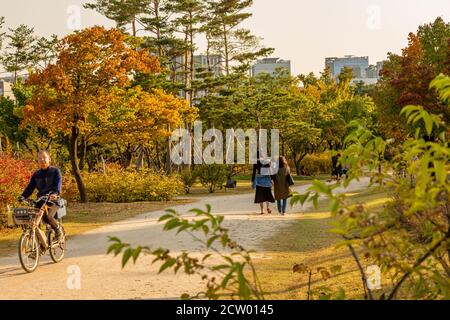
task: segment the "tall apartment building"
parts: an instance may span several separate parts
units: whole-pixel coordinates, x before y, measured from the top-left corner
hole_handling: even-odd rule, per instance
[[[219,76],[223,75],[223,66],[220,55],[210,55],[208,64],[208,55],[194,55],[193,59],[194,63],[193,68],[194,78],[198,78],[199,75],[210,70],[214,76]],[[185,57],[183,56],[179,56],[172,61],[173,67],[177,72],[177,81],[182,81],[184,77],[183,75],[184,69],[185,64],[186,66]]]
[[[9,98],[13,100],[15,99],[14,95],[12,91],[12,84],[9,82],[2,80],[0,80],[0,97],[4,97]]]
[[[200,74],[199,73],[208,71],[209,68],[215,76],[219,76],[223,75],[223,68],[222,59],[220,55],[211,55],[208,57],[207,55],[195,55],[194,58],[194,73]],[[208,60],[209,57],[209,61]]]
[[[351,55],[348,55],[341,58],[335,57],[330,57],[325,59],[325,63],[326,67],[330,68],[332,74],[334,78],[338,77],[344,67],[348,67],[352,68],[355,78],[365,77],[366,70],[369,66],[369,56],[360,57],[356,57]]]
[[[254,77],[258,75],[258,74],[265,73],[272,75],[272,76],[276,74],[277,69],[282,69],[286,70],[289,74],[290,76],[291,72],[291,61],[289,60],[283,60],[279,58],[265,58],[261,60],[258,60],[251,68],[251,76]]]
[[[340,58],[338,57],[330,57],[325,59],[325,66],[330,69],[332,75],[336,80],[344,67],[348,67],[352,68],[353,72],[353,78],[352,83],[360,82],[361,81],[367,84],[376,84],[379,79],[379,74],[383,66],[383,62],[379,62],[375,65],[370,65],[368,56],[359,57],[348,55]]]

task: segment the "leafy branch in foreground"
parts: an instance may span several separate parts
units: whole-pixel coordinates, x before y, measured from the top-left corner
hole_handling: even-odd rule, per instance
[[[425,130],[420,129],[405,142],[392,160],[387,160],[386,151],[390,142],[376,136],[360,125],[353,123],[353,130],[345,141],[346,149],[342,152],[341,165],[350,167],[345,186],[367,174],[371,177],[370,188],[382,188],[390,193],[390,199],[381,210],[375,211],[367,204],[349,202],[344,195],[335,193],[336,185],[329,185],[316,180],[306,194],[293,196],[291,204],[311,202],[317,207],[319,197],[328,198],[334,222],[334,227],[331,232],[341,235],[343,240],[340,244],[348,247],[357,264],[360,271],[367,299],[375,299],[375,294],[367,287],[367,278],[361,264],[361,256],[380,267],[383,275],[391,281],[389,286],[377,293],[380,299],[410,298],[419,299],[450,299],[450,183],[449,176],[450,148],[447,140],[448,128],[439,116],[430,114],[422,106],[406,106],[401,113],[406,115],[408,123],[422,123]],[[435,88],[444,103],[448,103],[450,94],[450,78],[441,76],[431,83],[431,88]],[[407,173],[413,178],[414,184],[404,175],[392,174],[398,169],[399,163],[403,163]]]
[[[212,300],[218,300],[222,295],[229,294],[232,299],[236,298],[246,300],[253,299],[264,300],[262,289],[250,256],[252,252],[245,249],[230,238],[227,229],[222,226],[224,216],[214,216],[211,212],[211,208],[208,204],[205,211],[198,209],[189,210],[197,217],[191,221],[184,218],[174,210],[170,209],[158,221],[165,222],[164,231],[174,230],[177,234],[184,232],[188,234],[196,241],[204,245],[206,252],[201,259],[193,256],[185,251],[175,257],[168,249],[160,248],[153,250],[149,246],[143,247],[139,246],[135,248],[115,237],[110,237],[111,244],[108,249],[108,254],[112,253],[116,256],[122,253],[122,267],[126,266],[131,258],[135,264],[141,254],[154,256],[153,263],[162,263],[158,273],[163,273],[166,269],[172,269],[176,274],[182,269],[187,275],[196,275],[206,282],[206,291],[200,292],[193,296],[186,293],[181,296],[182,299],[197,299],[206,298]],[[251,271],[251,278],[247,277],[245,272],[248,267]],[[228,254],[221,252],[228,250]]]

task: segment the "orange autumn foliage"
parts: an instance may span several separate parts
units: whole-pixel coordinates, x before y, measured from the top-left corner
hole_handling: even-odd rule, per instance
[[[72,128],[76,127],[79,134],[88,133],[95,128],[89,121],[90,114],[100,114],[105,111],[109,102],[106,98],[111,98],[109,91],[115,88],[122,88],[130,84],[132,77],[136,72],[149,73],[155,73],[161,71],[158,59],[150,54],[145,50],[136,50],[126,45],[125,36],[119,29],[107,29],[97,26],[67,36],[58,45],[58,58],[56,63],[49,65],[46,69],[32,72],[27,82],[28,85],[33,86],[33,96],[29,104],[24,110],[24,117],[23,126],[32,123],[47,129],[52,134],[59,132],[70,134]]]

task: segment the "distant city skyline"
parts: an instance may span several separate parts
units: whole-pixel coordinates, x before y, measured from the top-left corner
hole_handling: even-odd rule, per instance
[[[407,47],[407,37],[409,32],[416,32],[419,25],[432,22],[439,16],[448,22],[450,18],[450,0],[409,0],[344,0],[337,1],[323,0],[308,1],[302,0],[283,0],[276,2],[269,0],[254,0],[254,6],[249,10],[254,16],[244,22],[243,27],[249,28],[257,36],[263,38],[262,45],[275,48],[275,52],[271,56],[291,61],[292,75],[313,72],[317,75],[324,69],[324,58],[329,57],[342,57],[346,55],[369,56],[372,64],[386,59],[388,52],[400,53],[402,48]],[[0,15],[5,17],[5,27],[14,28],[21,24],[26,24],[34,28],[37,36],[48,36],[54,33],[61,37],[71,32],[69,27],[74,25],[73,17],[80,9],[81,29],[98,24],[113,28],[114,23],[91,10],[82,9],[82,4],[93,1],[79,0],[42,0],[38,1],[22,0],[3,3]],[[200,47],[196,54],[201,54],[204,49],[200,40]]]

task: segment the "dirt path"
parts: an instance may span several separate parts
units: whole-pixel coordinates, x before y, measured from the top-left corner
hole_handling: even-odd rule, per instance
[[[202,287],[197,278],[181,274],[175,275],[170,271],[157,275],[158,266],[150,265],[150,257],[142,257],[135,265],[131,264],[122,270],[120,258],[105,254],[108,244],[108,236],[115,236],[126,242],[136,245],[149,245],[153,248],[165,247],[175,252],[186,250],[200,253],[203,249],[187,235],[162,231],[162,225],[157,223],[158,218],[165,212],[157,211],[96,229],[70,239],[66,257],[60,264],[53,264],[48,255],[42,257],[39,268],[32,274],[25,274],[20,266],[17,255],[0,259],[0,299],[178,299],[182,293],[197,293]],[[213,213],[225,215],[225,226],[230,229],[230,236],[247,248],[258,251],[260,241],[269,237],[273,231],[290,223],[296,219],[296,214],[289,214],[285,217],[274,214],[263,216],[258,215],[259,207],[253,203],[254,194],[210,197],[195,203],[174,207],[177,211],[186,216],[191,215],[187,212],[193,208],[204,208],[207,203],[211,204]],[[367,178],[351,185],[348,191],[363,189],[368,183]],[[80,288],[73,287],[69,288],[68,283],[73,285],[74,273],[80,270]],[[308,185],[295,188],[298,192],[306,191]],[[294,207],[291,211],[300,213],[301,207]],[[263,256],[264,252],[257,253]]]

